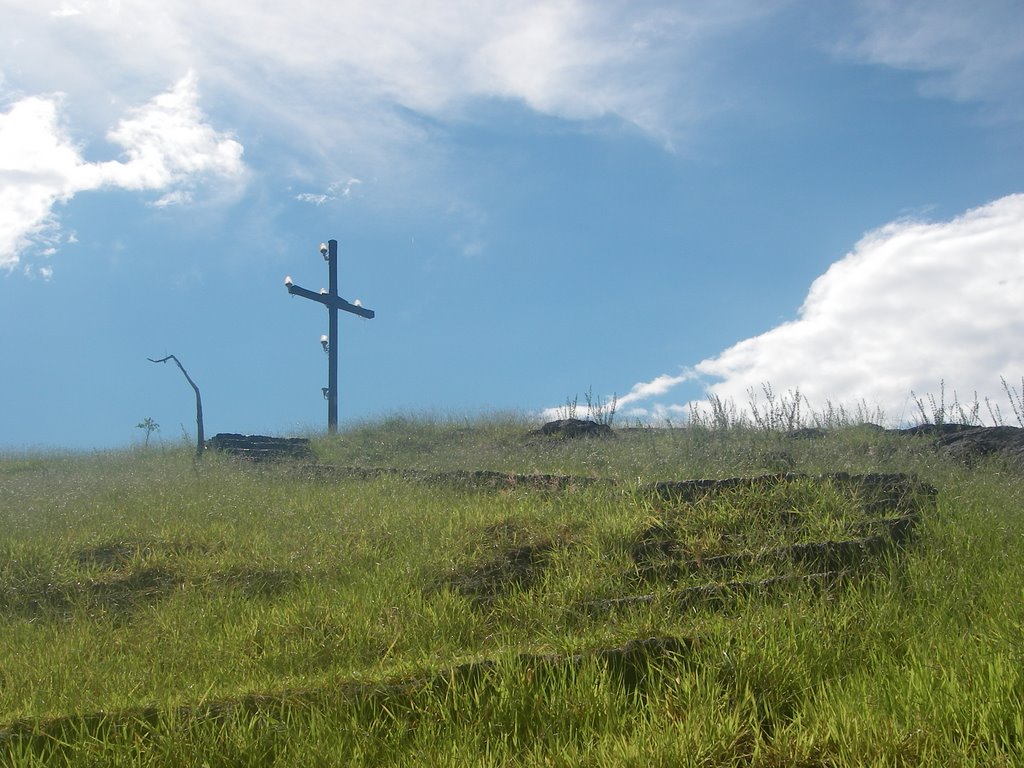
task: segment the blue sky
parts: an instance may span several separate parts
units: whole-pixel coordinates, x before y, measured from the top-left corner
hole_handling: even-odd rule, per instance
[[[1000,376],[1019,383],[1024,367],[1024,5],[1018,2],[575,2],[292,2],[286,11],[235,1],[0,0],[0,448],[115,448],[143,439],[135,424],[150,416],[168,441],[194,432],[193,394],[177,369],[145,360],[176,354],[202,389],[207,431],[289,434],[325,429],[325,310],[285,292],[284,275],[315,291],[328,282],[318,243],[338,239],[341,295],[376,311],[375,320],[340,317],[340,420],[349,423],[397,412],[464,416],[505,409],[539,414],[584,391],[619,400],[618,421],[684,422],[689,403],[714,395],[743,404],[768,381],[778,393],[800,388],[812,408],[868,401],[894,423],[916,416],[910,392],[989,396],[1003,404]]]

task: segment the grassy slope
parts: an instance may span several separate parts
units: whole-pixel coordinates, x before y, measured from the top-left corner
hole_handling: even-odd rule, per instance
[[[87,456],[7,457],[0,466],[0,764],[253,765],[377,764],[524,765],[1012,765],[1024,760],[1024,716],[1021,475],[991,462],[968,470],[932,453],[926,443],[850,428],[810,442],[750,431],[648,430],[621,432],[616,439],[556,442],[527,438],[525,425],[504,419],[460,425],[398,418],[353,429],[315,447],[322,462],[346,465],[587,475],[616,478],[621,484],[565,491],[460,489],[402,478],[315,480],[283,467],[256,469],[211,455],[196,468],[185,450]],[[636,583],[630,546],[665,511],[636,489],[654,480],[750,475],[781,471],[914,472],[941,490],[912,550],[878,565],[873,575],[822,592],[799,583],[772,599],[743,596],[719,605],[681,607],[670,598],[680,585]],[[598,651],[648,637],[672,637],[688,643],[687,653],[658,661],[639,687],[609,672]],[[508,551],[543,550],[540,565],[516,586],[487,570]],[[651,593],[649,602],[597,613],[580,608],[599,599]],[[451,681],[451,670],[481,660],[493,660],[481,679]],[[706,546],[694,524],[685,545]],[[537,654],[556,660],[538,673]]]

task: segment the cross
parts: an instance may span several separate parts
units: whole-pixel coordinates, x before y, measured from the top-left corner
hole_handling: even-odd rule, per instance
[[[337,263],[337,241],[332,239],[326,244],[321,244],[320,251],[329,266],[329,291],[316,293],[293,284],[290,276],[285,278],[285,285],[290,295],[297,295],[320,303],[327,307],[329,315],[329,334],[327,338],[320,337],[329,357],[329,376],[328,387],[323,391],[328,403],[328,432],[335,435],[337,428],[338,357],[337,359],[338,309],[369,319],[373,319],[376,313],[362,307],[358,300],[354,303],[350,303],[338,296]]]

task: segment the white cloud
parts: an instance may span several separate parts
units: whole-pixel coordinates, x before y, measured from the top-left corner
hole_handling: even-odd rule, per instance
[[[395,148],[408,150],[423,164],[422,145],[438,132],[437,123],[470,119],[480,100],[508,98],[549,116],[583,121],[612,116],[668,143],[720,105],[742,98],[718,77],[738,48],[734,43],[794,0],[724,0],[715,3],[661,0],[396,0],[388,2],[293,0],[284,14],[274,5],[258,6],[233,0],[119,0],[115,3],[70,3],[66,0],[13,0],[0,10],[0,25],[18,31],[0,51],[0,70],[19,73],[19,86],[35,93],[61,89],[78,96],[77,109],[109,115],[110,104],[138,102],[138,94],[187,70],[199,71],[221,107],[277,136],[288,136],[295,153],[329,166],[328,174],[349,166],[360,175],[371,165],[396,172]],[[866,0],[856,5],[856,31],[844,45],[845,52],[861,60],[931,73],[938,89],[954,98],[1021,98],[1022,6],[1013,0],[968,4],[953,0]]]
[[[326,194],[300,193],[295,196],[295,199],[301,202],[305,202],[310,203],[316,206],[321,206],[333,198]]]
[[[956,100],[986,103],[1007,118],[1024,119],[1024,80],[1019,76],[1024,69],[1024,5],[1016,0],[989,0],[979,3],[965,3],[958,0],[867,0],[859,5],[856,38],[840,47],[842,52],[870,62],[925,74],[921,90],[928,95],[947,97]]]
[[[82,162],[77,148],[71,144],[58,120],[59,97],[28,97],[16,103],[5,113],[0,113],[0,267],[11,267],[17,264],[19,253],[33,241],[51,242],[59,228],[52,212],[55,205],[70,198],[75,192],[74,174]]]
[[[663,395],[680,384],[695,379],[696,375],[693,371],[688,370],[676,376],[665,374],[661,375],[649,382],[642,382],[635,384],[627,394],[618,399],[618,407],[625,407]]]
[[[55,18],[66,18],[81,15],[82,10],[74,7],[64,2],[60,7],[49,12],[50,17]]]
[[[799,391],[814,410],[823,411],[827,405],[878,408],[892,423],[918,417],[911,394],[939,393],[941,382],[945,382],[948,403],[954,390],[962,403],[990,397],[997,402],[1004,399],[1000,377],[1013,381],[1024,372],[1024,301],[1024,193],[1005,197],[946,222],[896,221],[866,235],[847,256],[831,266],[811,287],[796,319],[739,343],[677,375],[665,375],[635,385],[618,403],[622,413],[656,422],[688,416],[689,402],[663,397],[683,383],[695,380],[707,382],[706,393],[745,411],[752,391],[763,406],[762,385],[769,384],[778,398]],[[706,413],[709,403],[693,403]]]
[[[749,390],[768,381],[778,393],[798,389],[816,408],[827,402],[851,404],[863,401],[881,408],[891,419],[906,416],[910,392],[936,392],[941,381],[973,400],[973,392],[998,396],[1000,375],[1012,380],[1024,370],[1024,351],[1020,344],[1024,329],[1024,195],[1011,195],[946,222],[897,221],[866,235],[852,251],[813,283],[797,319],[737,344],[694,367],[699,374],[722,379],[709,387],[709,393],[744,404]]]
[[[242,145],[207,124],[198,104],[197,78],[193,72],[179,81],[170,91],[159,95],[141,108],[131,110],[129,117],[108,133],[108,139],[124,148],[127,160],[102,163],[91,167],[101,174],[103,184],[126,189],[162,189],[182,183],[191,184],[197,179],[214,176],[230,178],[243,175]]]
[[[403,192],[420,205],[447,205],[448,195],[423,195],[423,189],[437,190],[438,168],[448,160],[434,139],[454,123],[473,119],[482,101],[506,99],[557,119],[631,124],[670,147],[708,112],[742,99],[722,80],[741,41],[752,39],[757,26],[794,0],[724,0],[714,3],[661,0],[396,0],[392,2],[293,0],[287,10],[231,0],[123,0],[101,3],[66,0],[9,0],[0,6],[0,27],[14,31],[0,48],[0,67],[26,93],[66,92],[75,111],[76,136],[94,137],[116,123],[108,138],[126,151],[119,163],[86,164],[96,183],[151,190],[170,184],[160,205],[182,202],[191,194],[185,178],[233,174],[240,165],[240,144],[215,131],[198,111],[194,77],[124,118],[126,104],[137,104],[185,70],[201,73],[208,102],[217,107],[216,123],[255,127],[265,145],[284,138],[289,153],[269,160],[301,179],[314,167],[331,179],[341,171],[373,179],[382,196],[404,205]],[[931,90],[956,99],[981,99],[1010,111],[1023,109],[1021,5],[1013,0],[968,4],[952,0],[867,0],[856,5],[857,30],[843,49],[857,60],[926,73]],[[355,194],[352,186],[304,193],[297,199],[314,204]],[[45,213],[68,194],[49,186],[32,198]],[[55,221],[49,213],[28,217],[40,231]],[[9,243],[0,258],[11,258]]]
[[[164,195],[152,202],[152,206],[156,208],[166,208],[174,206],[190,204],[193,200],[193,196],[189,191],[181,189],[177,189]]]
[[[312,204],[318,207],[339,198],[346,200],[355,197],[355,189],[364,182],[357,178],[351,177],[346,180],[333,182],[328,187],[325,193],[302,193],[295,195],[294,199]]]
[[[718,40],[732,29],[752,25],[788,0],[730,0],[713,4],[638,0],[597,3],[575,0],[397,0],[388,4],[346,0],[326,5],[318,0],[294,0],[284,14],[277,6],[256,6],[232,0],[166,0],[158,5],[142,0],[70,5],[64,0],[21,0],[17,16],[6,20],[22,33],[0,53],[0,68],[20,72],[34,90],[60,89],[97,95],[88,108],[102,109],[111,83],[118,82],[117,98],[141,84],[194,68],[235,110],[274,123],[278,132],[303,136],[301,143],[326,157],[358,145],[357,156],[429,137],[435,129],[420,119],[465,120],[479,99],[510,99],[547,115],[579,121],[613,115],[662,139],[694,118],[703,84],[697,73],[719,53]]]
[[[336,194],[346,199],[352,197],[355,191],[363,182],[357,178],[353,177],[341,182],[336,182],[331,185],[328,190],[331,194]]]
[[[595,397],[595,406],[602,405],[608,408],[614,403],[617,413],[628,418],[637,418],[654,422],[663,421],[667,418],[677,419],[688,411],[687,405],[652,403],[645,407],[640,404],[666,394],[681,384],[699,378],[694,371],[688,369],[677,375],[663,374],[648,382],[638,382],[624,396]],[[568,405],[544,408],[538,415],[547,421],[562,418],[571,410]],[[581,406],[577,403],[577,416],[584,418],[592,417],[596,415],[585,404]]]
[[[200,110],[195,77],[191,74],[141,108],[133,109],[108,135],[108,139],[124,148],[124,160],[86,162],[61,119],[62,95],[23,97],[0,116],[0,267],[13,268],[23,252],[33,244],[52,247],[59,239],[59,225],[54,208],[81,192],[108,187],[167,191],[153,205],[164,206],[188,202],[196,185],[213,178],[240,180],[244,175],[241,144],[208,126]]]

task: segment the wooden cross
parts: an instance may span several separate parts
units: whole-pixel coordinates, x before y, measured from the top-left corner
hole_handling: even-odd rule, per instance
[[[329,266],[329,291],[316,293],[293,284],[290,276],[285,278],[285,285],[290,295],[297,295],[321,303],[329,310],[329,332],[325,347],[329,357],[329,376],[328,387],[323,391],[328,402],[328,432],[335,435],[337,428],[338,357],[337,352],[338,324],[337,326],[338,309],[369,319],[373,319],[376,313],[362,307],[358,300],[354,303],[350,303],[338,296],[337,263],[337,241],[332,239],[326,244],[321,244],[320,251]]]

